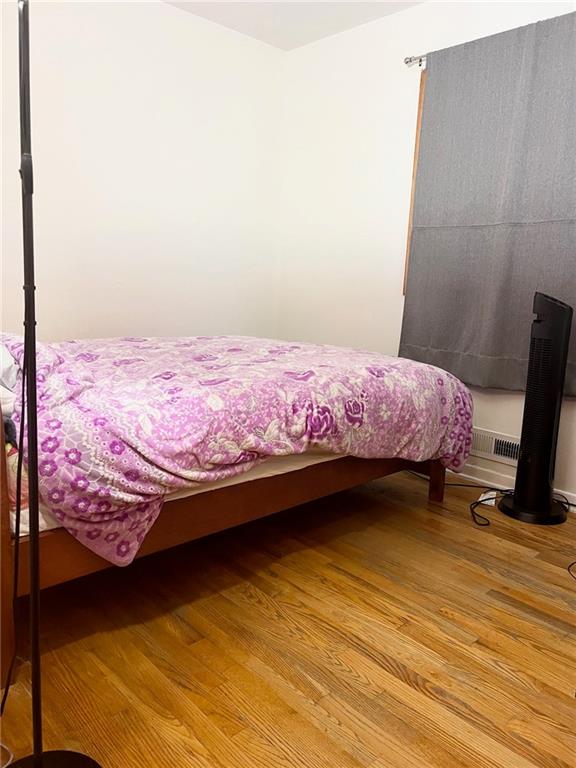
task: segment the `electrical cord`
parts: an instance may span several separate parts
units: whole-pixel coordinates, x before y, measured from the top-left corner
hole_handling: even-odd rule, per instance
[[[7,768],[13,763],[14,759],[14,755],[10,749],[4,744],[0,742],[0,748],[2,752],[2,760],[6,752],[7,756],[7,762],[1,762],[1,768]]]
[[[487,502],[494,501],[501,495],[513,492],[510,488],[505,490],[480,484],[464,483],[445,483],[445,487],[456,487],[481,488],[485,492],[493,492],[495,496],[486,497],[475,501],[470,504],[469,508],[472,519],[475,524],[481,527],[485,527],[490,525],[490,521],[487,517],[475,511],[478,507]],[[408,473],[428,482],[428,477],[412,471]]]
[[[446,488],[447,487],[456,487],[477,488],[481,488],[487,491],[493,491],[499,493],[506,493],[511,491],[500,489],[502,488],[489,487],[483,484],[461,483],[451,483],[449,482],[444,484]],[[412,475],[422,480],[429,481],[429,477],[425,475],[412,471],[408,470],[407,473]]]
[[[19,564],[22,490],[23,460],[24,451],[23,447],[25,420],[25,408],[27,371],[25,357],[22,366],[22,379],[21,402],[20,424],[17,448],[18,452],[16,486],[16,501],[14,535],[13,583],[12,598],[12,607],[14,619],[14,625],[16,625],[16,605],[18,593]],[[13,673],[17,657],[16,650],[14,650],[4,683],[4,690],[0,704],[0,716],[3,715],[11,686]]]
[[[485,493],[491,491],[495,492],[495,495],[486,497],[484,495],[479,499],[469,504],[469,508],[472,519],[475,524],[482,527],[489,526],[491,523],[488,517],[476,512],[477,507],[492,501],[496,502],[500,497],[514,493],[512,489],[506,489],[506,490],[491,488],[484,488]]]
[[[494,501],[498,498],[496,495],[488,497],[485,497],[480,500],[476,500],[469,505],[470,514],[474,523],[478,526],[483,527],[490,526],[491,522],[489,518],[477,512],[476,511],[477,507],[482,505],[490,501]]]
[[[576,504],[569,501],[565,495],[555,491],[555,496],[557,501],[559,501],[567,507],[569,508],[571,507],[576,509]]]

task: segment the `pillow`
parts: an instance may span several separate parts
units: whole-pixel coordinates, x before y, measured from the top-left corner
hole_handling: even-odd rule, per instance
[[[0,405],[3,418],[9,418],[13,415],[16,398],[16,394],[15,391],[9,389],[0,384]]]
[[[0,384],[9,389],[15,390],[17,377],[23,365],[24,353],[24,337],[3,333],[0,336]],[[53,371],[64,362],[64,358],[57,352],[57,345],[36,341],[36,361],[37,373],[41,373],[45,376]]]
[[[16,384],[17,376],[19,371],[19,367],[15,359],[4,344],[0,344],[0,386],[5,389],[10,391],[14,391]]]

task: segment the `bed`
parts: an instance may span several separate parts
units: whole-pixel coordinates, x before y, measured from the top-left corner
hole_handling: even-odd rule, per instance
[[[453,376],[435,367],[372,352],[244,337],[206,336],[174,339],[139,338],[71,341],[37,346],[40,492],[47,524],[40,536],[40,583],[45,588],[158,551],[403,470],[414,470],[429,476],[429,500],[442,501],[446,466],[458,472],[465,462],[471,442],[472,404],[467,388]],[[2,431],[1,471],[2,637],[2,677],[13,651],[14,635],[11,604],[14,543],[10,514],[9,465]],[[28,594],[29,538],[21,535],[18,595]],[[4,335],[2,341],[18,370],[23,360],[20,339]],[[20,416],[17,398],[11,415],[17,427]]]

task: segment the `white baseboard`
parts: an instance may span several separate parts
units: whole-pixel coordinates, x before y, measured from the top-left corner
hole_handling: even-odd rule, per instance
[[[470,457],[462,473],[450,473],[451,477],[455,478],[459,477],[492,487],[503,489],[514,488],[515,474],[513,467],[495,462],[490,462],[493,467],[480,466],[474,463],[474,457]],[[576,504],[576,493],[568,492],[561,489],[556,489],[556,492],[566,497],[571,504]],[[572,511],[576,512],[575,508],[571,508]]]

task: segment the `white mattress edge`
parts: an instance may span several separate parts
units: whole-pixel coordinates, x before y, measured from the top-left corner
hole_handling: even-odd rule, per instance
[[[342,458],[343,455],[312,451],[297,455],[277,456],[271,457],[244,473],[222,480],[199,484],[195,487],[185,489],[166,495],[165,501],[187,498],[194,495],[255,480],[264,479],[294,471],[318,464]],[[41,532],[63,527],[41,502],[39,510],[39,527]],[[29,535],[29,517],[28,508],[21,509],[20,537]],[[15,514],[11,512],[11,523],[12,533],[15,529]]]

